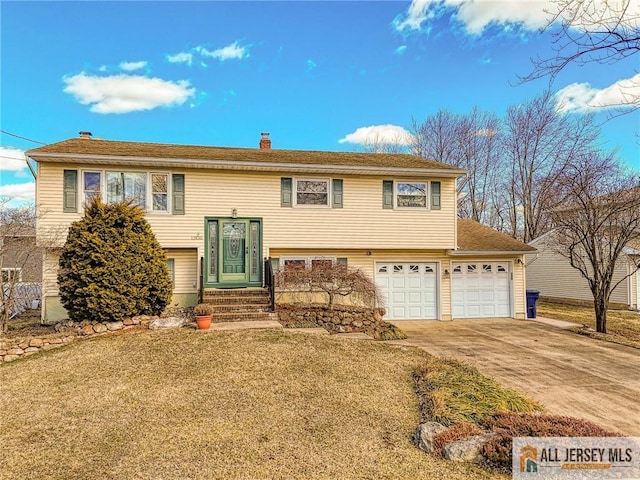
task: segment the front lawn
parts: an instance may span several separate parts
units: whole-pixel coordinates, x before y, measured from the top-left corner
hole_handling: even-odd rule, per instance
[[[604,339],[640,348],[640,314],[629,310],[608,310],[607,317],[607,336],[602,336],[596,333],[594,336]],[[577,306],[565,304],[546,302],[538,302],[537,308],[537,312],[539,316],[572,322],[578,325],[587,325],[595,330],[595,317],[593,307]]]
[[[0,394],[2,453],[0,457],[0,479],[27,478],[68,479],[259,479],[266,478],[477,479],[507,478],[479,467],[449,462],[422,453],[410,441],[421,416],[412,375],[430,356],[418,349],[283,331],[204,332],[182,329],[98,337],[0,366]]]

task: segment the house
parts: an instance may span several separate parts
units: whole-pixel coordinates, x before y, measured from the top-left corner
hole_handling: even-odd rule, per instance
[[[0,283],[2,290],[0,297],[0,309],[6,299],[11,307],[10,318],[29,308],[38,307],[41,296],[41,287],[43,267],[42,258],[42,251],[36,244],[36,230],[34,225],[21,223],[0,223]]]
[[[535,249],[471,221],[457,219],[456,180],[466,173],[462,169],[410,155],[284,150],[272,149],[269,134],[263,134],[257,149],[158,144],[93,139],[88,132],[81,132],[81,136],[28,151],[27,155],[38,163],[36,203],[48,212],[37,224],[40,237],[58,225],[66,226],[82,217],[84,201],[98,194],[107,202],[130,198],[146,209],[149,223],[168,256],[175,285],[172,302],[190,306],[197,302],[200,289],[238,289],[263,286],[268,265],[285,268],[290,263],[311,268],[315,262],[339,262],[360,268],[378,283],[386,299],[387,319],[441,319],[489,317],[525,318],[525,289],[524,254]],[[67,316],[58,298],[55,270],[59,256],[54,248],[45,254],[43,319],[50,324]]]
[[[559,254],[554,247],[557,242],[553,230],[528,243],[537,249],[537,253],[527,255],[526,279],[528,288],[538,290],[542,300],[593,306],[593,297],[587,281],[578,270],[571,266],[568,259]],[[621,282],[613,291],[610,298],[611,307],[639,310],[640,288],[640,272],[637,271],[636,264],[640,259],[640,250],[629,245],[622,251],[625,253],[619,261],[614,272],[613,284]]]

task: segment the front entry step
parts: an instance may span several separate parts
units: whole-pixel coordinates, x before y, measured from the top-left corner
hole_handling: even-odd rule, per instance
[[[254,321],[262,321],[277,320],[277,315],[271,311],[271,301],[268,290],[263,288],[240,288],[236,289],[213,289],[205,290],[203,297],[203,302],[210,304],[214,307],[213,321],[218,323],[225,322]]]

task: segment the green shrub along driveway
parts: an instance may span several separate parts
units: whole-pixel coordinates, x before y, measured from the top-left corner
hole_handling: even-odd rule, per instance
[[[425,321],[394,321],[407,335],[409,339],[391,342],[417,346],[435,355],[460,359],[475,365],[482,373],[509,387],[517,389],[542,403],[547,413],[573,416],[588,420],[625,435],[640,437],[640,352],[634,348],[588,338],[529,320],[497,319],[459,320],[451,322]]]

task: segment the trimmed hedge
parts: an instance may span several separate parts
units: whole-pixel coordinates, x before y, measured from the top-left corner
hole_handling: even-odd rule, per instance
[[[61,300],[71,320],[78,321],[89,320],[103,322],[121,321],[126,318],[141,315],[159,315],[169,302],[172,294],[172,283],[166,263],[166,256],[145,218],[143,209],[128,202],[105,204],[98,198],[94,198],[85,208],[84,217],[71,225],[59,261],[58,281]]]

